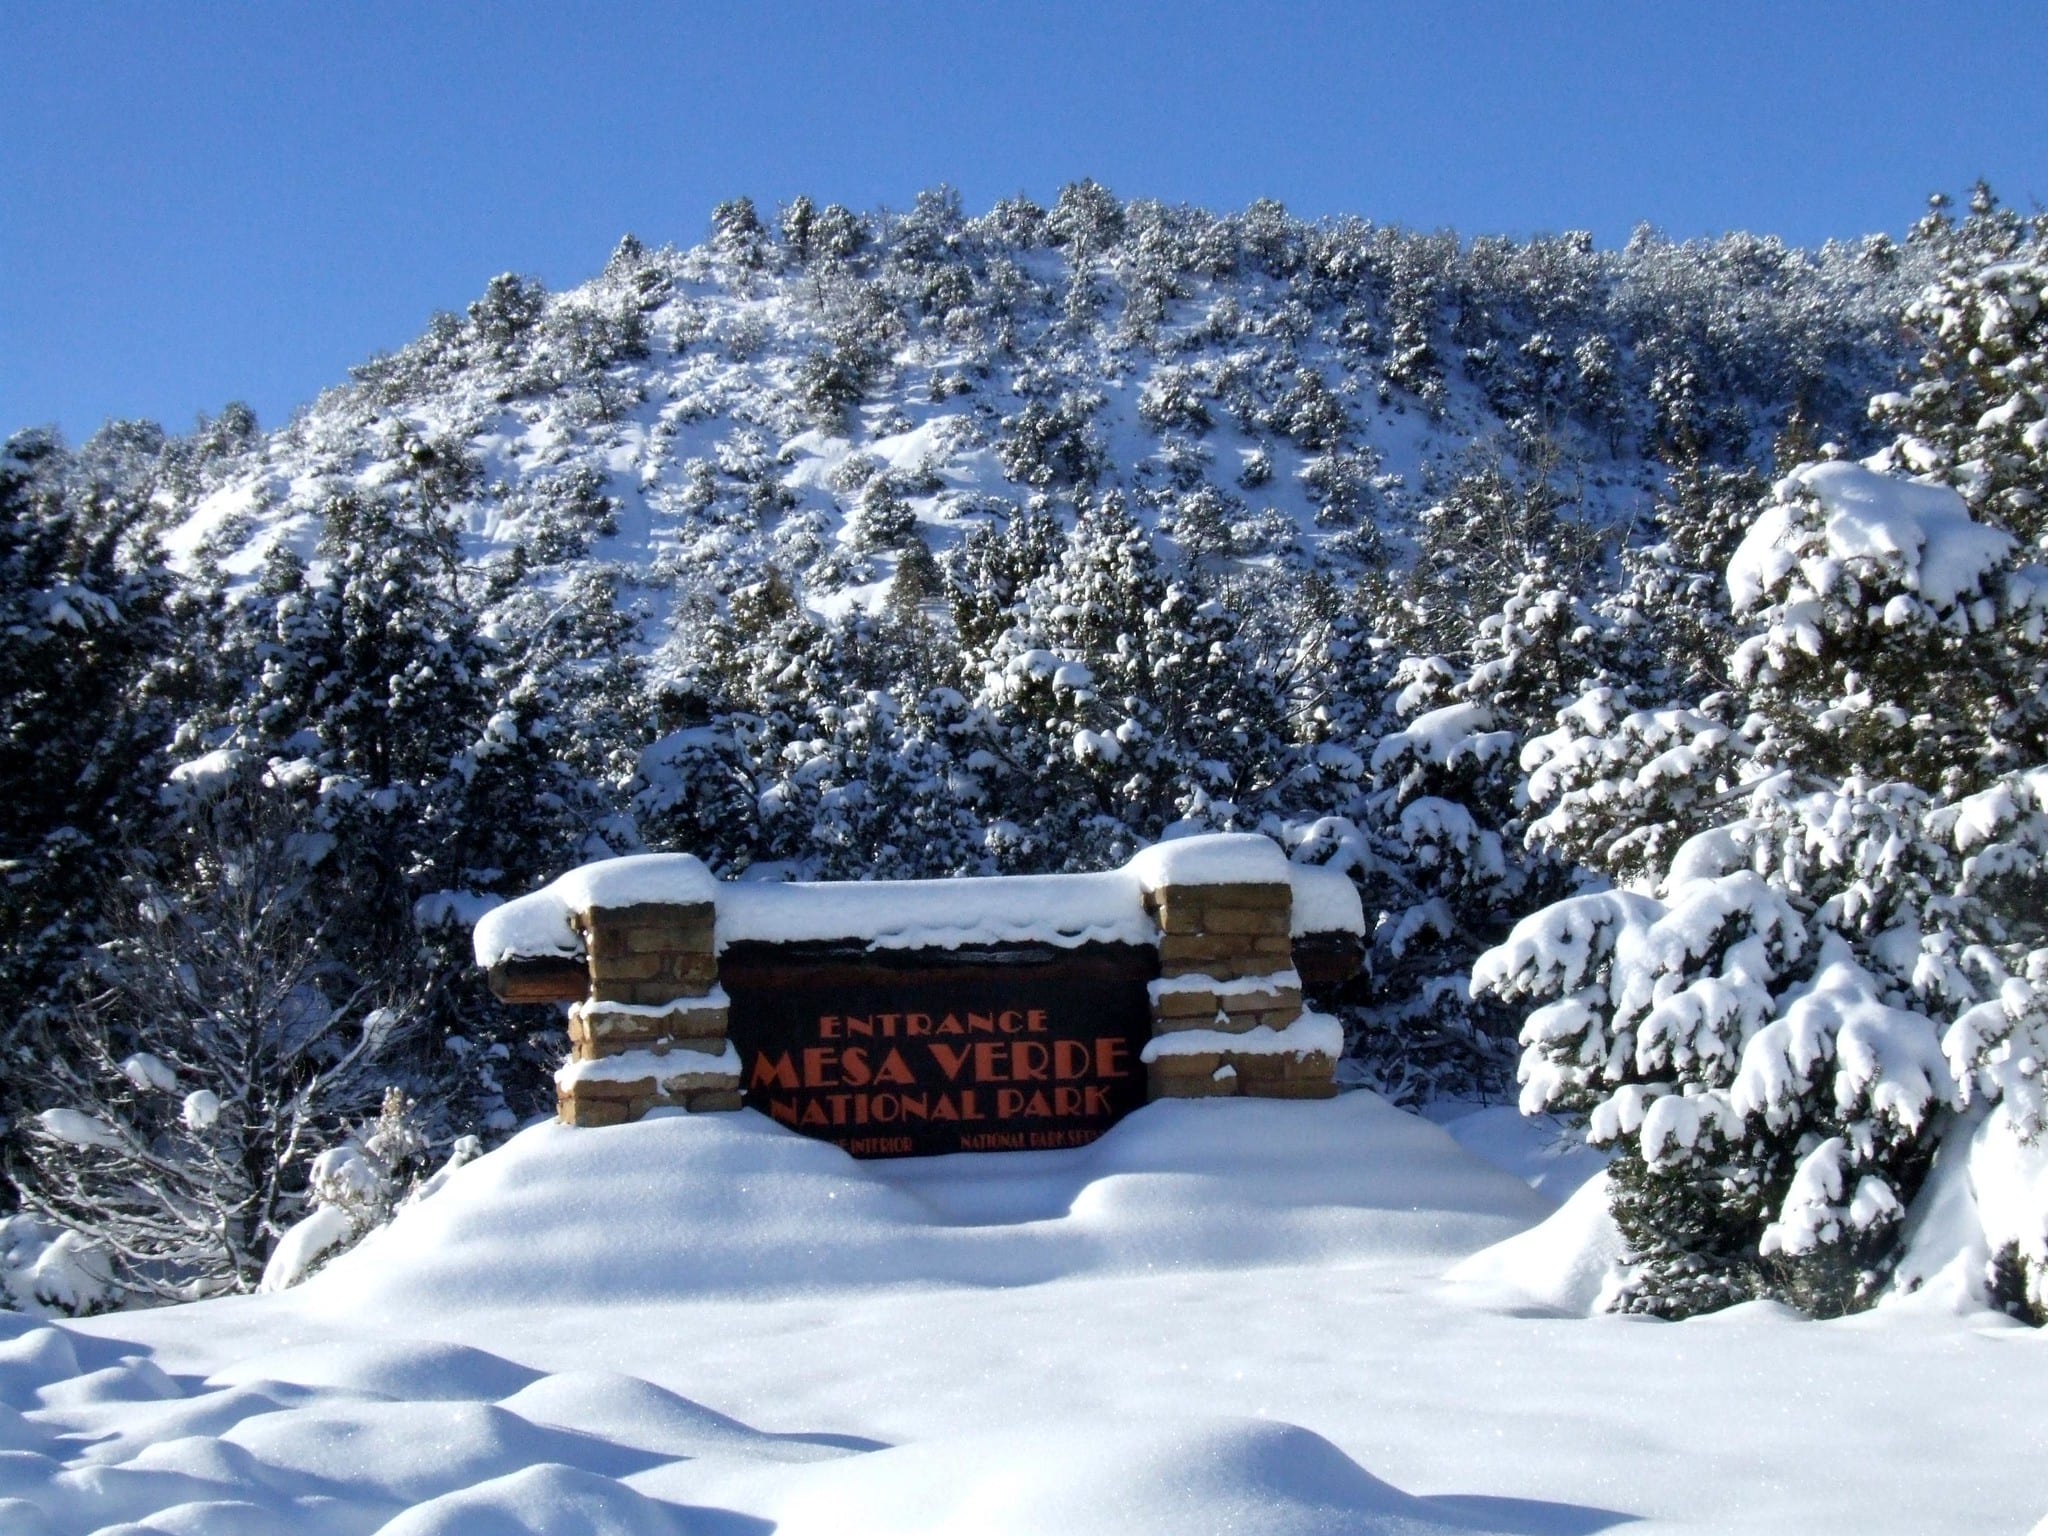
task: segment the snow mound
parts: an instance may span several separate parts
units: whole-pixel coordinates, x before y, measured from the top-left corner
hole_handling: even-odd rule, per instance
[[[875,1445],[842,1437],[764,1433],[640,1378],[615,1371],[573,1370],[547,1375],[501,1401],[499,1406],[533,1423],[573,1430],[614,1444],[671,1457],[739,1456],[778,1462],[800,1462],[835,1458]]]
[[[1307,1262],[1316,1257],[1460,1256],[1544,1216],[1550,1202],[1459,1149],[1442,1131],[1363,1092],[1323,1102],[1246,1101],[1156,1103],[1131,1114],[1094,1145],[1066,1151],[952,1157],[859,1162],[832,1145],[800,1136],[751,1111],[701,1116],[659,1113],[632,1125],[595,1130],[539,1125],[458,1171],[436,1199],[412,1207],[294,1293],[320,1312],[372,1317],[393,1309],[580,1304],[596,1294],[616,1300],[840,1291],[946,1282],[1006,1286],[1082,1274]]]
[[[1961,1121],[1939,1147],[1934,1165],[1909,1214],[1900,1260],[1883,1306],[1969,1315],[1989,1304],[1987,1273],[1993,1254],[2009,1246],[2038,1270],[2048,1270],[2048,1137],[2029,1143],[2020,1133],[2007,1108],[2001,1105],[1980,1118]]]
[[[301,1387],[338,1389],[376,1397],[430,1401],[493,1401],[517,1392],[534,1382],[539,1374],[486,1352],[460,1345],[408,1339],[300,1345],[246,1357],[210,1376],[207,1386],[287,1384]]]
[[[1121,1536],[1140,1530],[1202,1536],[1255,1531],[1262,1536],[1405,1536],[1501,1529],[1466,1518],[1449,1506],[1413,1497],[1374,1477],[1322,1437],[1292,1424],[1253,1419],[1191,1418],[1125,1425],[1093,1424],[1006,1430],[923,1441],[809,1470],[773,1511],[778,1536]]]
[[[496,1405],[466,1402],[376,1402],[318,1401],[289,1411],[249,1418],[226,1432],[221,1441],[249,1452],[273,1481],[286,1480],[312,1493],[328,1492],[410,1506],[538,1463],[595,1459],[614,1472],[644,1469],[657,1459],[611,1448],[573,1432],[537,1426]]]
[[[1604,1170],[1586,1181],[1555,1213],[1541,1223],[1464,1259],[1446,1277],[1469,1302],[1502,1312],[1584,1317],[1603,1310],[1611,1286],[1619,1278],[1624,1254],[1622,1239],[1609,1210],[1609,1180]]]
[[[436,1498],[413,1507],[378,1529],[378,1536],[683,1536],[692,1528],[679,1522],[670,1510],[617,1481],[568,1466],[545,1464],[525,1468]]]

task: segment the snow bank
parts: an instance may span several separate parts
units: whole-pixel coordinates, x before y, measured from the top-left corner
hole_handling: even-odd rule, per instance
[[[1559,1258],[1588,1251],[1560,1234],[1493,1250],[1506,1292],[1442,1282],[1448,1265],[1536,1220],[1548,1203],[1477,1163],[1442,1132],[1361,1092],[1327,1104],[1157,1104],[1088,1149],[861,1164],[748,1116],[668,1117],[600,1132],[531,1132],[456,1173],[441,1193],[297,1291],[99,1317],[55,1329],[0,1312],[0,1528],[10,1536],[136,1529],[171,1536],[361,1536],[379,1530],[489,1535],[908,1531],[1085,1533],[1507,1530],[1531,1536],[1597,1532],[2021,1530],[2038,1517],[2039,1336],[1999,1317],[1878,1314],[1817,1325],[1760,1305],[1681,1323],[1556,1320],[1585,1293]],[[1796,1475],[1811,1465],[1855,1466],[1851,1479]],[[1503,1116],[1483,1138],[1511,1142]]]
[[[2048,1137],[2029,1144],[2020,1134],[2007,1107],[2001,1106],[1982,1116],[1965,1119],[1944,1139],[1927,1180],[1908,1214],[1902,1253],[1885,1306],[1968,1314],[1988,1305],[1988,1267],[1994,1254],[2009,1246],[2040,1275],[2048,1276]]]
[[[1044,1425],[939,1438],[804,1470],[771,1509],[779,1536],[1119,1536],[1135,1531],[1200,1533],[1257,1532],[1261,1536],[1367,1536],[1378,1531],[1412,1536],[1497,1529],[1450,1506],[1410,1496],[1369,1474],[1326,1439],[1296,1425],[1267,1420],[1188,1416],[1122,1425]]]
[[[1293,865],[1275,842],[1257,834],[1216,834],[1169,840],[1144,851],[1120,870],[1088,874],[819,883],[720,882],[693,856],[674,854],[641,855],[603,861],[569,872],[545,888],[484,913],[473,930],[476,962],[485,968],[512,959],[581,955],[583,948],[570,919],[595,907],[622,907],[649,902],[717,904],[717,942],[849,942],[880,948],[941,948],[1035,942],[1071,948],[1090,943],[1151,944],[1157,933],[1144,908],[1144,895],[1165,885],[1292,884],[1295,935],[1325,932],[1365,933],[1364,917],[1357,891],[1342,873]]]
[[[1624,1243],[1609,1211],[1609,1181],[1604,1171],[1585,1181],[1555,1213],[1539,1224],[1463,1260],[1448,1272],[1446,1279],[1470,1301],[1498,1311],[1584,1317],[1605,1310],[1613,1287],[1621,1277]]]
[[[328,1315],[372,1319],[390,1309],[563,1304],[598,1295],[612,1300],[781,1294],[954,1281],[979,1285],[1028,1284],[1064,1275],[1209,1268],[1340,1255],[1468,1252],[1548,1213],[1550,1202],[1463,1152],[1441,1131],[1361,1091],[1321,1103],[1250,1100],[1158,1102],[1130,1114],[1093,1145],[1073,1150],[862,1162],[748,1111],[713,1116],[664,1113],[597,1133],[541,1124],[458,1171],[434,1200],[407,1209],[292,1293],[302,1305]],[[941,1203],[964,1165],[974,1173],[967,1205]]]

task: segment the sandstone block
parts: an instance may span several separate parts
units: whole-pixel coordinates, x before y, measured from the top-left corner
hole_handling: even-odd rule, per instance
[[[488,983],[495,996],[509,1004],[539,1004],[577,1001],[585,995],[587,988],[587,963],[579,956],[540,959],[515,959],[502,961],[487,971]]]
[[[1163,1055],[1147,1065],[1149,1074],[1154,1078],[1192,1078],[1212,1076],[1223,1063],[1225,1057],[1215,1051],[1184,1054]]]
[[[710,1049],[721,1050],[727,1034],[728,1013],[725,1008],[697,1009],[659,1016],[611,1010],[586,1005],[572,1011],[567,1029],[572,1042],[650,1041],[665,1038],[717,1041]]]
[[[1151,909],[1162,934],[1199,934],[1206,929],[1206,911],[1199,902],[1190,898],[1180,897],[1170,901],[1160,902]]]
[[[1233,1027],[1247,1029],[1263,1026],[1282,1030],[1300,1017],[1302,1010],[1297,1006],[1255,1010],[1251,1009],[1228,1008],[1228,1013],[1233,1022]]]
[[[1256,1026],[1256,1016],[1233,1014],[1219,1011],[1206,1016],[1174,1019],[1158,1018],[1154,1019],[1153,1032],[1155,1037],[1195,1030],[1213,1030],[1228,1033],[1242,1033]]]
[[[1337,1097],[1337,1084],[1331,1079],[1291,1081],[1255,1080],[1245,1079],[1241,1090],[1243,1096],[1272,1099],[1321,1100]]]
[[[681,952],[710,953],[713,948],[713,923],[710,916],[699,919],[667,922],[636,927],[626,931],[627,944],[635,952]]]
[[[1199,1020],[1213,1017],[1220,1007],[1217,994],[1209,991],[1161,991],[1153,1005],[1154,1019]],[[1189,1027],[1184,1024],[1177,1027]]]
[[[743,1107],[741,1092],[735,1088],[707,1089],[687,1093],[684,1097],[685,1108],[694,1113],[737,1111]]]
[[[1151,1098],[1196,1098],[1236,1096],[1240,1092],[1237,1078],[1229,1075],[1218,1078],[1213,1067],[1207,1074],[1187,1074],[1160,1072],[1160,1068],[1166,1059],[1150,1064],[1148,1071],[1148,1089]],[[1194,1058],[1174,1058],[1183,1061]]]
[[[565,1124],[573,1126],[600,1126],[624,1124],[629,1117],[627,1104],[617,1101],[592,1099],[577,1091],[558,1094],[558,1118]]]
[[[720,1071],[688,1072],[665,1076],[661,1079],[664,1092],[672,1096],[710,1090],[726,1090],[735,1088],[738,1082],[737,1074]]]
[[[588,960],[592,980],[610,982],[652,980],[663,975],[665,956],[651,954],[604,954],[594,946]]]
[[[717,960],[714,954],[707,953],[676,953],[665,957],[662,975],[677,984],[668,996],[674,997],[706,995],[718,978]]]
[[[597,1101],[628,1102],[634,1099],[651,1096],[658,1086],[652,1074],[640,1078],[615,1080],[605,1079],[585,1079],[576,1083],[570,1091],[581,1098]]]
[[[1299,989],[1291,987],[1279,987],[1246,992],[1223,994],[1220,998],[1220,1006],[1232,1013],[1268,1013],[1288,1011],[1298,1014],[1303,1003]]]
[[[1335,1062],[1330,1056],[1319,1053],[1278,1053],[1234,1057],[1233,1061],[1246,1083],[1246,1092],[1274,1084],[1293,1085],[1333,1081]]]
[[[662,977],[650,979],[618,979],[593,975],[590,985],[590,1003],[627,1003],[657,1006],[685,998],[702,996],[716,978],[716,961],[706,956],[700,970],[686,978]]]
[[[1284,906],[1277,908],[1230,907],[1212,908],[1207,912],[1205,931],[1214,934],[1242,934],[1287,937],[1290,925],[1290,913]]]
[[[1160,940],[1161,968],[1167,975],[1197,973],[1220,974],[1208,969],[1212,962],[1233,960],[1255,952],[1255,946],[1266,941],[1249,935],[1203,934],[1191,935],[1166,934]]]
[[[1206,885],[1187,889],[1199,896],[1200,902],[1212,912],[1228,908],[1291,911],[1293,890],[1287,884],[1242,884]],[[1180,892],[1169,886],[1168,899]]]

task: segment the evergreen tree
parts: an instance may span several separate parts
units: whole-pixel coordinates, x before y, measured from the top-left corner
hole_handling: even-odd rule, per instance
[[[90,455],[72,456],[49,434],[21,433],[0,448],[0,776],[9,787],[9,809],[0,836],[0,987],[8,1052],[19,1052],[18,1027],[66,1008],[65,983],[98,934],[100,894],[125,843],[141,841],[153,816],[158,754],[171,735],[185,689],[169,620],[173,587],[145,533],[162,434],[154,431],[103,433]]]

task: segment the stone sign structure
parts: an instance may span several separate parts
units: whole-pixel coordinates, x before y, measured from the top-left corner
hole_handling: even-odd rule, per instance
[[[1232,834],[1172,840],[1105,874],[803,885],[719,881],[689,855],[646,855],[595,863],[487,915],[476,929],[477,958],[506,1002],[568,1003],[572,1057],[556,1076],[561,1119],[571,1125],[624,1124],[659,1106],[707,1112],[748,1107],[862,1157],[1083,1145],[1150,1098],[1203,1096],[1324,1097],[1332,1094],[1342,1031],[1332,1018],[1305,1011],[1303,990],[1331,989],[1357,971],[1364,923],[1358,895],[1345,875],[1291,864],[1268,838]]]

